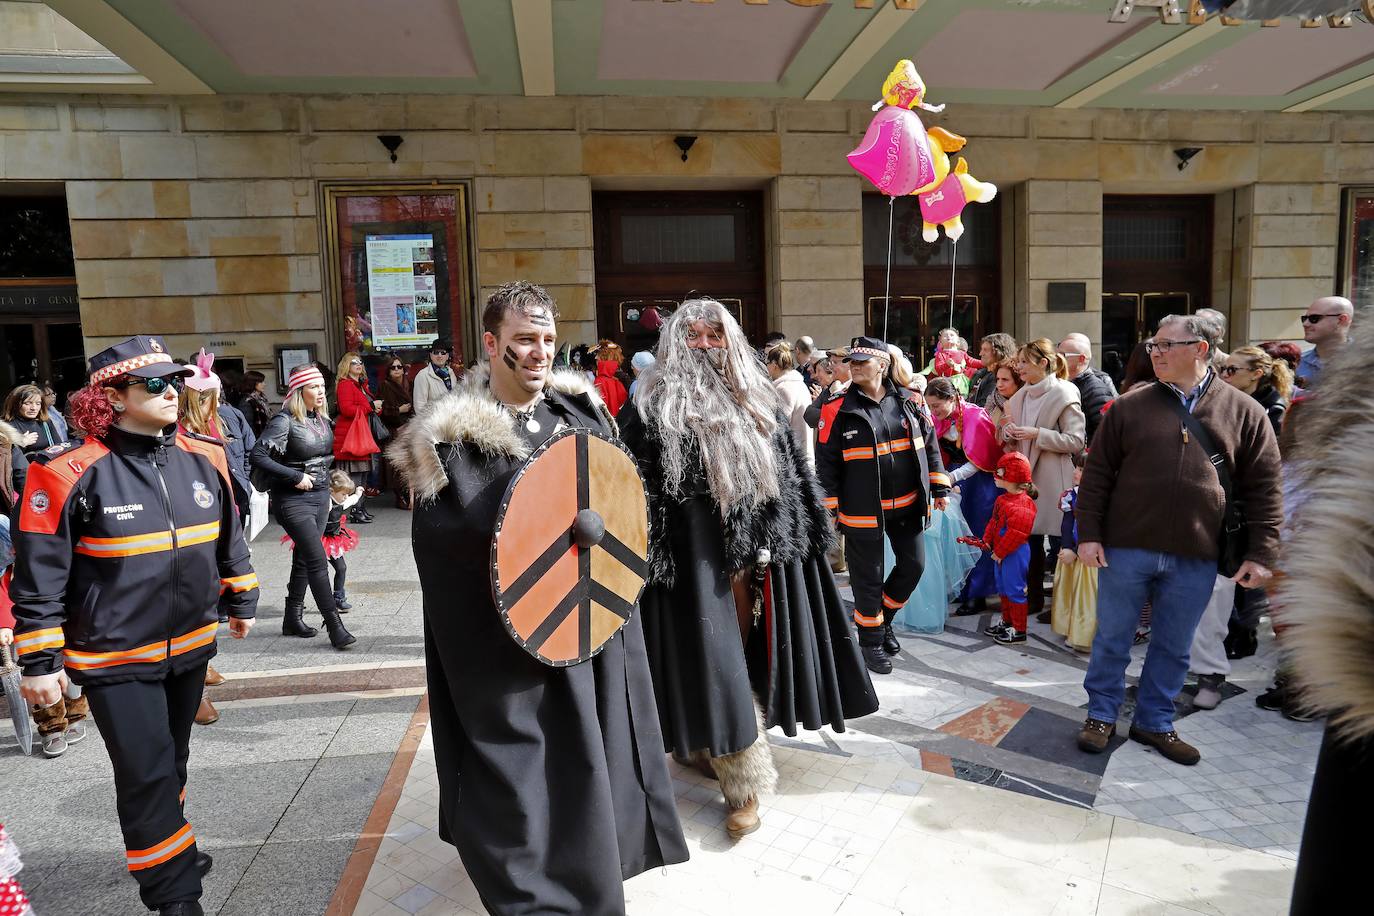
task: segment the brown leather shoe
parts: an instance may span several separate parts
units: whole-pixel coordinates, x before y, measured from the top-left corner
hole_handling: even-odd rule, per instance
[[[195,724],[208,725],[217,722],[219,718],[219,714],[208,697],[202,696],[198,710],[194,718]]]
[[[758,811],[758,802],[756,798],[752,798],[740,808],[732,808],[725,822],[725,827],[731,838],[737,840],[757,830],[761,825],[761,821]]]
[[[1150,732],[1139,729],[1132,724],[1129,731],[1129,738],[1155,748],[1162,756],[1176,763],[1187,766],[1196,765],[1202,756],[1196,748],[1182,740],[1176,731],[1160,732]]]
[[[1116,725],[1089,717],[1085,722],[1077,738],[1078,747],[1082,750],[1089,753],[1101,753],[1106,749],[1110,740],[1115,734]]]
[[[226,678],[211,666],[207,665],[207,669],[205,679],[205,686],[218,686],[225,683]]]

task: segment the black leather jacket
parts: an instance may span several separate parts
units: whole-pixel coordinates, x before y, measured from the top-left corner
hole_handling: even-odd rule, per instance
[[[334,436],[332,422],[324,415],[308,415],[305,422],[299,421],[284,409],[270,419],[251,452],[250,462],[255,472],[254,481],[260,490],[265,481],[274,489],[294,489],[303,472],[311,477],[314,487],[328,487],[328,476],[334,460],[333,449]]]

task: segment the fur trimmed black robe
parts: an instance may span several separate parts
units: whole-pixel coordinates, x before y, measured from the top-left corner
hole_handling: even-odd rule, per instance
[[[632,402],[621,411],[622,438],[636,456],[648,488],[650,516],[649,582],[640,604],[666,748],[680,756],[705,751],[713,758],[743,752],[760,736],[751,692],[759,698],[765,727],[779,726],[790,735],[828,725],[843,732],[845,721],[875,712],[879,704],[862,660],[852,626],[825,556],[834,540],[820,490],[782,417],[772,440],[780,496],[751,511],[737,508],[723,515],[707,488],[704,471],[687,475],[697,482],[696,492],[681,500],[666,493],[657,432],[643,421]],[[771,552],[765,614],[742,648],[730,578],[738,571],[752,570],[759,547]]]
[[[592,660],[565,669],[543,665],[518,646],[502,626],[491,593],[488,562],[496,517],[509,482],[536,445],[555,430],[527,435],[491,396],[480,367],[451,393],[432,402],[400,432],[387,455],[416,492],[412,540],[422,589],[428,689],[440,794],[440,837],[455,845],[489,912],[503,914],[624,914],[623,880],[655,867],[686,861],[687,856],[657,722],[640,614],[635,614]],[[545,405],[562,423],[614,434],[614,425],[581,373],[554,372],[546,390]]]

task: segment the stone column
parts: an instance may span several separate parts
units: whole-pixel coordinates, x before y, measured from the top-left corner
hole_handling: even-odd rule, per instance
[[[790,336],[810,335],[821,346],[836,345],[864,332],[861,178],[842,176],[807,177],[783,176],[772,182],[772,222],[776,256],[774,267],[774,303],[771,327]]]
[[[1235,222],[1235,257],[1232,312],[1235,324],[1231,336],[1233,345],[1276,339],[1302,339],[1298,316],[1314,298],[1332,294],[1335,287],[1336,247],[1340,234],[1340,186],[1336,183],[1285,184],[1257,184],[1236,193]]]
[[[1015,203],[1016,236],[1024,240],[1015,257],[1016,334],[1021,340],[1047,337],[1056,343],[1068,332],[1086,333],[1097,350],[1100,344],[1102,283],[1102,184],[1096,181],[1032,180],[1017,188]],[[1085,312],[1050,312],[1048,308],[1048,283],[1061,281],[1085,283]]]
[[[488,295],[497,285],[516,280],[526,280],[544,286],[557,302],[560,313],[559,339],[575,344],[596,340],[594,268],[590,180],[585,177],[568,177],[480,178],[476,180],[475,198],[479,296],[476,306],[479,315]]]

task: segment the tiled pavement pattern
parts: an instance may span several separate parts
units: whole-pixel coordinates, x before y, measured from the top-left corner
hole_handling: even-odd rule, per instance
[[[922,913],[949,902],[971,913],[1263,913],[1283,911],[1320,729],[1255,709],[1252,696],[1265,687],[1274,664],[1272,639],[1232,674],[1239,692],[1212,712],[1191,712],[1184,697],[1179,732],[1204,750],[1200,766],[1182,769],[1131,742],[1116,742],[1110,756],[1081,755],[1072,742],[1083,717],[1082,671],[1087,661],[1039,624],[1024,647],[999,647],[977,634],[987,618],[955,618],[941,635],[905,634],[895,674],[876,680],[883,708],[846,731],[772,736],[783,774],[782,792],[767,803],[764,829],[731,849],[719,827],[725,813],[714,786],[675,768],[680,805],[693,848],[693,862],[629,882],[631,912],[736,912],[764,900],[771,911],[802,913]],[[264,582],[263,617],[248,641],[222,640],[217,665],[231,680],[215,691],[224,718],[194,734],[188,811],[199,839],[217,860],[205,887],[207,913],[324,913],[351,857],[367,884],[356,912],[455,913],[477,903],[455,854],[433,834],[432,760],[425,737],[394,813],[371,811],[422,691],[420,603],[409,546],[408,514],[381,510],[349,562],[356,650],[334,654],[324,639],[300,640],[278,636],[287,558],[272,527],[258,539],[255,558]],[[137,914],[143,911],[122,865],[108,764],[96,733],[57,762],[17,756],[7,723],[0,723],[4,790],[0,813],[25,852],[26,882],[42,914]],[[370,811],[378,827],[393,819],[370,875],[355,848]]]

